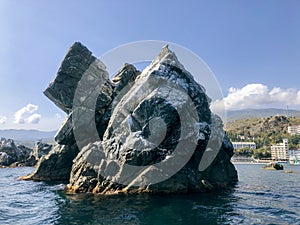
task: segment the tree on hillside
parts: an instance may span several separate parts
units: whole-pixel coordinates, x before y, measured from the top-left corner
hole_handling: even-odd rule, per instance
[[[291,135],[291,137],[290,135],[288,139],[289,143],[289,148],[291,149],[295,149],[300,148],[300,135]]]
[[[237,157],[251,157],[253,154],[253,149],[251,149],[248,147],[242,147],[244,148],[235,149],[234,152],[234,156]]]
[[[272,157],[271,156],[271,153],[270,148],[266,147],[264,147],[262,148],[254,149],[253,153],[253,157],[257,159],[268,158]]]

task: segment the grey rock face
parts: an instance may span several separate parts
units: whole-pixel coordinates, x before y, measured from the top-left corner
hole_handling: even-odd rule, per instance
[[[0,164],[3,166],[8,166],[14,162],[17,161],[18,155],[18,151],[16,146],[13,141],[14,140],[9,139],[7,140],[3,138],[1,138],[1,148],[0,152],[1,152]]]
[[[74,95],[77,85],[81,78],[83,74],[88,68],[96,59],[89,50],[80,43],[76,41],[71,47],[65,57],[57,73],[57,75],[53,82],[49,86],[43,93],[51,100],[60,108],[67,113],[70,113],[72,109]]]
[[[63,123],[61,127],[55,136],[54,139],[58,144],[64,144],[75,143],[75,141],[73,133],[72,119],[72,115],[70,114],[69,114]]]
[[[43,156],[48,154],[51,150],[53,146],[50,144],[44,143],[40,141],[39,140],[36,144],[33,154],[36,159],[40,159]]]
[[[66,144],[71,145],[75,143],[73,131],[74,125],[72,121],[73,114],[81,114],[81,111],[91,110],[95,111],[95,119],[100,122],[98,127],[102,125],[104,119],[104,115],[112,100],[113,89],[113,85],[110,81],[104,65],[100,61],[96,59],[88,49],[77,41],[69,50],[59,70],[55,79],[44,92],[45,95],[69,115],[63,125],[56,135],[54,140],[59,144]],[[89,123],[94,121],[85,121],[83,117],[81,122],[78,118],[75,129],[85,129]],[[76,107],[72,107],[75,100]]]
[[[78,152],[73,130],[75,129],[80,130],[83,137],[82,146],[98,139],[98,134],[90,134],[89,129],[91,124],[97,123],[98,133],[103,135],[106,126],[108,122],[109,116],[105,116],[106,112],[109,107],[112,100],[114,85],[109,79],[105,66],[100,61],[96,59],[88,49],[80,43],[76,42],[71,47],[65,57],[60,67],[54,80],[45,91],[44,94],[60,108],[68,114],[67,118],[55,137],[55,141],[59,144],[45,157],[41,158],[34,173],[23,178],[25,179],[46,180],[61,180],[68,181],[70,175],[72,162]],[[93,113],[93,117],[80,116],[87,113]],[[76,116],[76,123],[73,123],[72,117]]]
[[[48,181],[65,181],[69,179],[71,169],[72,165],[72,161],[79,152],[76,145],[74,146],[56,145],[48,154],[41,157],[36,166],[36,168],[33,174],[21,178],[25,180]]]
[[[0,152],[0,165],[3,166],[8,166],[12,164],[14,160],[12,157],[5,152]]]
[[[237,180],[237,173],[230,160],[233,154],[232,144],[224,133],[222,120],[210,111],[210,100],[206,93],[205,88],[198,84],[179,61],[174,53],[165,47],[147,68],[140,72],[132,65],[126,63],[110,82],[105,65],[94,57],[88,49],[79,43],[75,43],[70,49],[65,58],[54,81],[50,84],[45,93],[50,99],[68,114],[67,118],[55,138],[57,145],[45,156],[41,158],[34,173],[26,178],[37,180],[69,180],[68,191],[73,192],[91,192],[104,194],[145,192],[158,193],[181,193],[209,191],[225,187]]]
[[[124,89],[125,87],[128,91],[133,84],[137,76],[140,75],[141,72],[136,69],[133,65],[129,64],[126,63],[120,71],[116,74],[112,80],[115,84],[114,95],[116,96],[119,92],[123,90],[123,92],[125,91]]]

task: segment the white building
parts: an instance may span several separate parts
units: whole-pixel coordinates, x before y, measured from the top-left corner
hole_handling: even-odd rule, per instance
[[[289,152],[288,139],[283,139],[283,142],[276,145],[272,145],[271,148],[271,154],[272,160],[277,160],[288,161],[289,159]]]
[[[294,150],[289,150],[289,160],[291,164],[298,163],[300,163],[300,149],[292,149]]]
[[[292,135],[300,134],[300,125],[291,125],[293,126],[288,126],[288,133]]]
[[[256,144],[253,142],[232,142],[234,149],[238,149],[247,147],[251,149],[256,149]]]

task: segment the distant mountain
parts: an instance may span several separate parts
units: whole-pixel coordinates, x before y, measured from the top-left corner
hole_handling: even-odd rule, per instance
[[[248,118],[262,118],[279,115],[283,115],[289,117],[293,117],[300,118],[300,110],[294,110],[280,109],[272,108],[268,108],[266,109],[251,109],[235,110],[231,110],[227,111],[227,120],[230,121],[243,119]]]
[[[21,143],[34,142],[39,139],[42,139],[43,142],[53,142],[56,131],[49,131],[49,132],[34,130],[25,130],[19,129],[21,130],[13,129],[10,129],[6,130],[0,130],[0,137],[3,137],[13,139],[17,142]]]

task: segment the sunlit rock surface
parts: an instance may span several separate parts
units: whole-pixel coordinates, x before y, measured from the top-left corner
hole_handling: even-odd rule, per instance
[[[125,64],[111,81],[103,63],[94,57],[86,47],[79,43],[75,43],[68,52],[54,80],[45,91],[46,96],[68,114],[64,123],[55,138],[57,145],[47,156],[42,157],[34,173],[30,175],[30,179],[39,180],[69,180],[68,191],[73,192],[91,192],[104,194],[148,192],[153,193],[181,193],[210,191],[226,187],[237,181],[237,173],[230,160],[233,154],[233,147],[224,132],[222,120],[210,111],[210,100],[204,88],[194,80],[192,76],[179,61],[174,53],[166,45],[152,63],[142,71],[138,71],[133,65]]]

